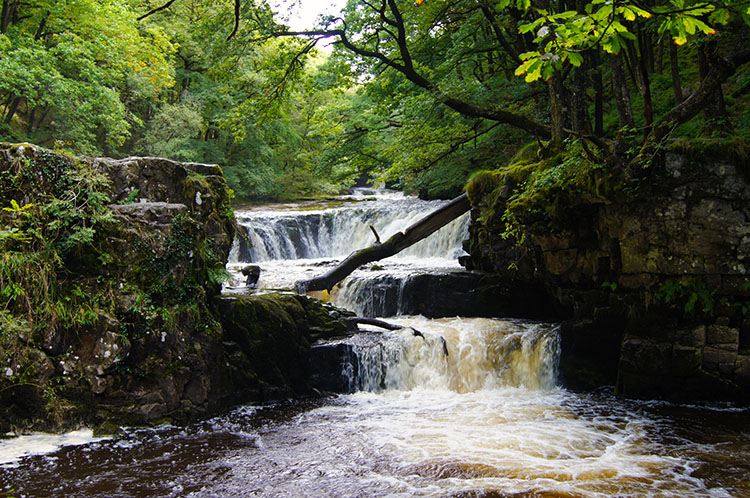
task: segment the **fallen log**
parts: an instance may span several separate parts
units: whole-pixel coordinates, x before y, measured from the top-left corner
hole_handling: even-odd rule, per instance
[[[407,328],[411,329],[413,331],[413,335],[425,338],[424,334],[417,330],[412,327],[405,327],[400,325],[394,324],[380,320],[375,318],[361,317],[348,317],[344,320],[359,324],[363,324],[375,326],[381,328],[392,331]]]
[[[392,331],[397,330],[401,330],[407,328],[411,330],[414,336],[421,337],[426,340],[426,338],[423,333],[412,327],[407,327],[383,321],[375,318],[361,317],[348,317],[344,320],[358,324],[362,323],[363,324],[370,325]],[[443,336],[439,336],[441,341],[443,351],[445,356],[449,356],[446,339]]]
[[[298,293],[305,293],[309,291],[326,290],[330,291],[334,286],[362,265],[392,256],[425,238],[471,209],[470,204],[466,194],[462,194],[412,225],[402,232],[398,232],[382,243],[377,242],[372,246],[355,251],[335,267],[324,274],[313,278],[296,282],[295,289]]]

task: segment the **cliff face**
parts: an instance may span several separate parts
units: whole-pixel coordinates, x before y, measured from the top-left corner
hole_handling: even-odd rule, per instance
[[[306,391],[304,353],[313,339],[312,328],[335,334],[345,330],[322,306],[304,298],[278,297],[213,299],[218,295],[234,233],[233,214],[221,169],[214,165],[182,163],[157,158],[93,159],[71,157],[27,144],[0,146],[0,361],[0,432],[27,428],[59,430],[84,424],[114,427],[120,424],[140,424],[198,416],[230,403]],[[288,376],[271,375],[267,362],[297,372]],[[279,335],[289,340],[274,350]],[[247,322],[234,320],[239,313]]]
[[[500,183],[487,195],[474,199],[475,209],[466,265],[502,275],[510,282],[543,282],[545,290],[539,301],[552,297],[556,315],[564,322],[562,372],[568,383],[575,387],[616,382],[618,391],[627,396],[681,398],[747,398],[750,386],[750,174],[744,162],[707,155],[692,157],[686,154],[670,153],[650,166],[649,177],[624,195],[595,195],[601,184],[568,200],[554,226],[530,215],[510,237],[503,215],[513,193],[512,186]]]

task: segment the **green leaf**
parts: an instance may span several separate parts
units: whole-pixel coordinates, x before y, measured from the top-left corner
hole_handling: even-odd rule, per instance
[[[573,66],[578,67],[583,63],[583,57],[581,54],[574,52],[568,52],[567,55],[569,61]]]

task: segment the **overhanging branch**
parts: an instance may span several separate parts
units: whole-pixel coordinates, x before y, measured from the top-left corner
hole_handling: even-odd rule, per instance
[[[381,52],[371,50],[355,45],[348,37],[345,29],[336,29],[328,30],[322,29],[320,30],[298,31],[286,31],[275,33],[274,36],[302,36],[326,38],[338,38],[338,42],[351,52],[362,57],[374,59],[401,73],[411,82],[433,94],[437,101],[467,117],[483,118],[516,127],[542,139],[547,139],[551,137],[551,132],[549,128],[524,116],[500,109],[479,106],[456,98],[444,93],[432,82],[428,80],[416,71],[412,64],[409,52],[404,48],[399,50],[399,55],[404,63],[400,63]],[[402,38],[400,33],[398,39]]]

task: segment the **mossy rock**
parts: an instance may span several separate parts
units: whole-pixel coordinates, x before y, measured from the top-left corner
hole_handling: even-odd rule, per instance
[[[351,334],[352,326],[341,318],[344,313],[311,298],[290,293],[276,293],[263,295],[225,295],[217,297],[214,302],[223,330],[224,345],[230,348],[234,363],[230,368],[235,382],[250,382],[254,385],[235,385],[234,389],[257,389],[263,391],[264,397],[279,397],[309,393],[308,379],[309,375],[309,353],[311,345],[318,340]]]

